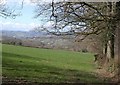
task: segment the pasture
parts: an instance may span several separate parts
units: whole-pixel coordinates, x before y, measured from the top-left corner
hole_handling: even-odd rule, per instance
[[[85,53],[68,51],[56,50],[48,49],[44,49],[27,47],[8,45],[2,44],[2,69],[3,83],[19,83],[17,82],[26,83],[99,83],[104,82],[93,72],[95,71],[94,58],[93,54],[89,53]]]

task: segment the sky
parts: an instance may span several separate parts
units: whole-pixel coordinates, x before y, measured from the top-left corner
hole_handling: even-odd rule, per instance
[[[46,18],[43,16],[38,18],[34,18],[35,14],[36,14],[35,11],[36,5],[35,3],[31,3],[31,0],[24,0],[23,8],[21,9],[22,0],[7,0],[7,4],[6,5],[10,7],[12,9],[16,9],[16,11],[14,12],[22,14],[21,15],[16,17],[15,19],[8,17],[6,18],[0,17],[0,25],[2,29],[0,30],[5,30],[20,31],[28,31],[34,29],[36,27],[40,26],[44,24],[45,25],[47,25],[47,27],[51,26],[51,22],[46,22],[43,20],[42,19]]]
[[[33,29],[37,27],[41,27],[39,26],[43,25],[47,27],[52,27],[53,23],[54,22],[50,22],[52,21],[47,22],[43,19],[47,17],[43,16],[38,18],[34,18],[34,16],[37,14],[35,13],[36,3],[34,2],[39,1],[40,1],[41,4],[42,2],[45,3],[51,2],[53,0],[24,0],[24,2],[22,10],[21,8],[20,10],[21,6],[23,0],[4,0],[0,0],[1,2],[2,1],[2,3],[0,2],[0,4],[3,4],[6,3],[6,6],[10,7],[10,9],[15,9],[15,13],[20,13],[21,15],[22,16],[18,16],[14,19],[13,19],[9,17],[6,18],[0,17],[0,30],[5,30],[20,31],[28,31]],[[56,0],[58,1],[60,0]]]

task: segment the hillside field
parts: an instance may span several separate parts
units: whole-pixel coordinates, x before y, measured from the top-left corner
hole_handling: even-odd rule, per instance
[[[94,73],[95,67],[94,62],[94,58],[93,54],[89,53],[84,53],[68,51],[57,50],[45,49],[35,48],[18,46],[8,45],[3,44],[2,47],[2,69],[3,83],[43,83],[81,83],[85,82],[90,83],[97,83],[104,82]]]

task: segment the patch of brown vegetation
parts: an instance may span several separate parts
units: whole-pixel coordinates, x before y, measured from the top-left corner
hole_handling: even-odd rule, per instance
[[[114,72],[112,73],[108,71],[107,71],[104,69],[97,69],[96,72],[100,77],[101,78],[105,80],[103,81],[109,80],[109,83],[120,83],[120,82],[119,79],[120,81],[120,76],[117,75],[116,76]]]

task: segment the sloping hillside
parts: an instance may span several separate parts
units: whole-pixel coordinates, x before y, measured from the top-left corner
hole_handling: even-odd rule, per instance
[[[86,54],[84,53],[68,51],[55,50],[45,49],[34,48],[17,46],[9,45],[5,45],[4,43],[2,51],[2,55],[3,67],[2,66],[3,72],[3,83],[36,83],[34,82],[41,83],[78,83],[87,82],[89,83],[104,82],[92,73],[95,69],[93,62],[94,59],[92,54],[86,53]]]

